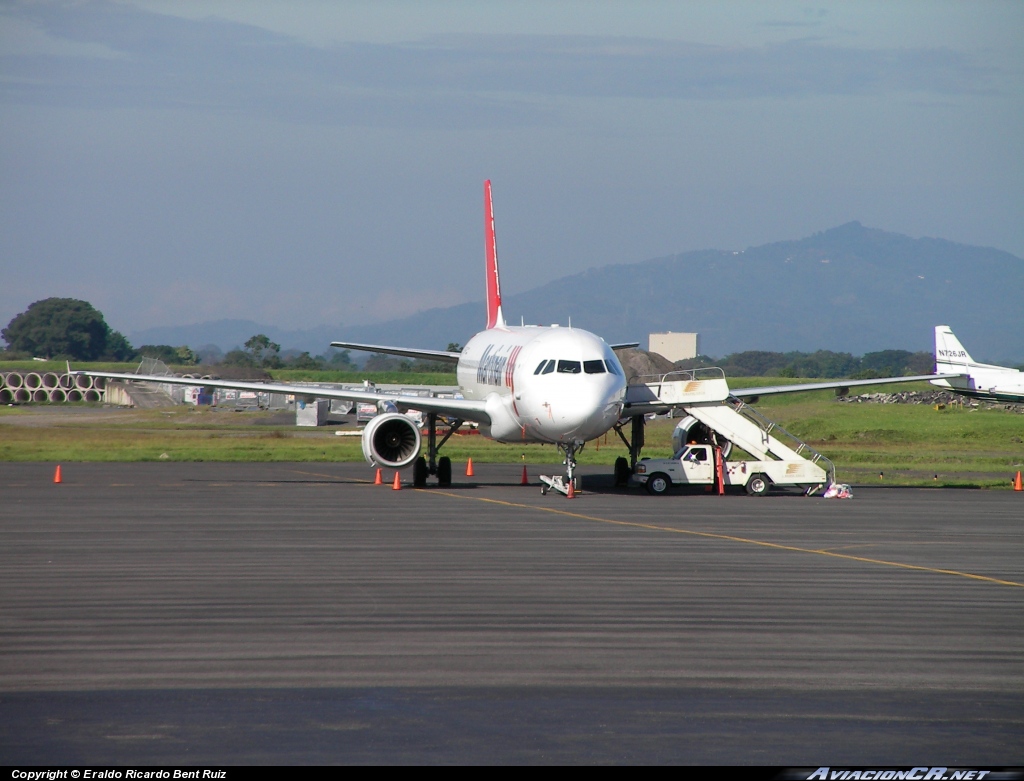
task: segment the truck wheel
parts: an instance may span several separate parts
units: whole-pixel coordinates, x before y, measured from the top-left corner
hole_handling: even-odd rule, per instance
[[[754,496],[762,496],[766,494],[770,487],[770,480],[762,474],[753,474],[746,485],[746,490],[749,495]]]
[[[628,485],[630,474],[629,461],[623,457],[618,457],[615,462],[614,469],[614,483],[616,487],[622,487]]]
[[[662,495],[666,493],[671,486],[671,481],[669,477],[662,473],[655,473],[648,478],[646,485],[647,491],[653,495]]]
[[[450,487],[452,480],[452,468],[450,458],[446,457],[441,457],[438,461],[438,472],[437,470],[438,484],[441,487]]]
[[[416,488],[424,488],[426,485],[428,472],[425,457],[419,456],[414,463],[413,474],[413,486]]]

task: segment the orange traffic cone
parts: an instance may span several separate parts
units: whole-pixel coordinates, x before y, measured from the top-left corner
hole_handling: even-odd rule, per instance
[[[528,468],[524,465],[522,470],[521,485],[528,486],[529,484],[527,469]]]
[[[400,473],[396,471],[394,478],[393,486],[393,490],[401,490],[401,480]]]
[[[53,481],[56,485],[62,483],[61,466],[57,464],[54,476]],[[1019,483],[1020,476],[1018,472],[1018,485]],[[1016,490],[1020,490],[1019,488]]]
[[[465,473],[468,478],[474,476],[474,472],[473,467],[472,460],[473,459],[469,458],[467,464],[466,473]]]
[[[1022,474],[1019,469],[1013,482],[1013,490],[1019,492],[1024,490],[1024,482],[1022,482]],[[59,473],[59,466],[58,468],[58,475]]]
[[[374,481],[374,485],[382,485],[382,472],[381,468],[377,468]]]
[[[575,494],[574,483],[575,481],[570,479],[568,485],[567,498],[571,499],[575,498]]]

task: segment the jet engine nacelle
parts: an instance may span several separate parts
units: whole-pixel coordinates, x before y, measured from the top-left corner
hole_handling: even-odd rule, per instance
[[[398,413],[386,413],[374,417],[366,426],[362,435],[362,447],[365,459],[372,465],[394,468],[403,468],[412,463],[419,455],[421,448],[421,436],[419,428],[410,418]]]
[[[678,423],[673,433],[673,452],[678,452],[686,445],[692,443],[713,445],[721,448],[723,459],[728,458],[733,447],[733,443],[712,430],[691,415],[687,415]]]

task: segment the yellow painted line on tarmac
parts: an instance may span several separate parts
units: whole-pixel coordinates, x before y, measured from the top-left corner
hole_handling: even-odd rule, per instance
[[[740,543],[778,550],[818,555],[845,560],[917,571],[954,576],[1006,586],[1024,588],[1024,583],[1000,579],[971,573],[851,555],[822,549],[812,549],[786,545],[748,538],[684,529],[675,527],[605,518],[581,514],[555,508],[530,505],[482,497],[467,496],[451,492],[433,491],[429,493],[535,511],[541,511],[578,519],[612,525],[679,534]]]
[[[373,484],[373,479],[348,478],[340,478],[336,475],[332,475],[320,473],[310,472],[302,470],[295,470],[291,470],[292,473],[327,478],[339,483]]]

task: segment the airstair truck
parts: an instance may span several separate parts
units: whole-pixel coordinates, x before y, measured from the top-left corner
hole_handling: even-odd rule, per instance
[[[729,442],[751,455],[750,459],[721,460],[722,481],[725,486],[742,486],[750,495],[764,495],[774,486],[798,488],[809,494],[826,487],[835,481],[835,467],[827,458],[731,394],[723,374],[719,371],[719,376],[704,377],[690,373],[679,379],[667,374],[657,382],[646,384],[635,392],[647,396],[652,407],[682,409],[686,414],[674,434],[674,456],[669,459],[642,459],[636,465],[629,482],[644,485],[651,494],[663,494],[674,485],[712,485],[716,483],[715,442],[722,446],[723,456],[731,456]],[[692,438],[688,435],[697,428],[707,432],[709,437]]]

